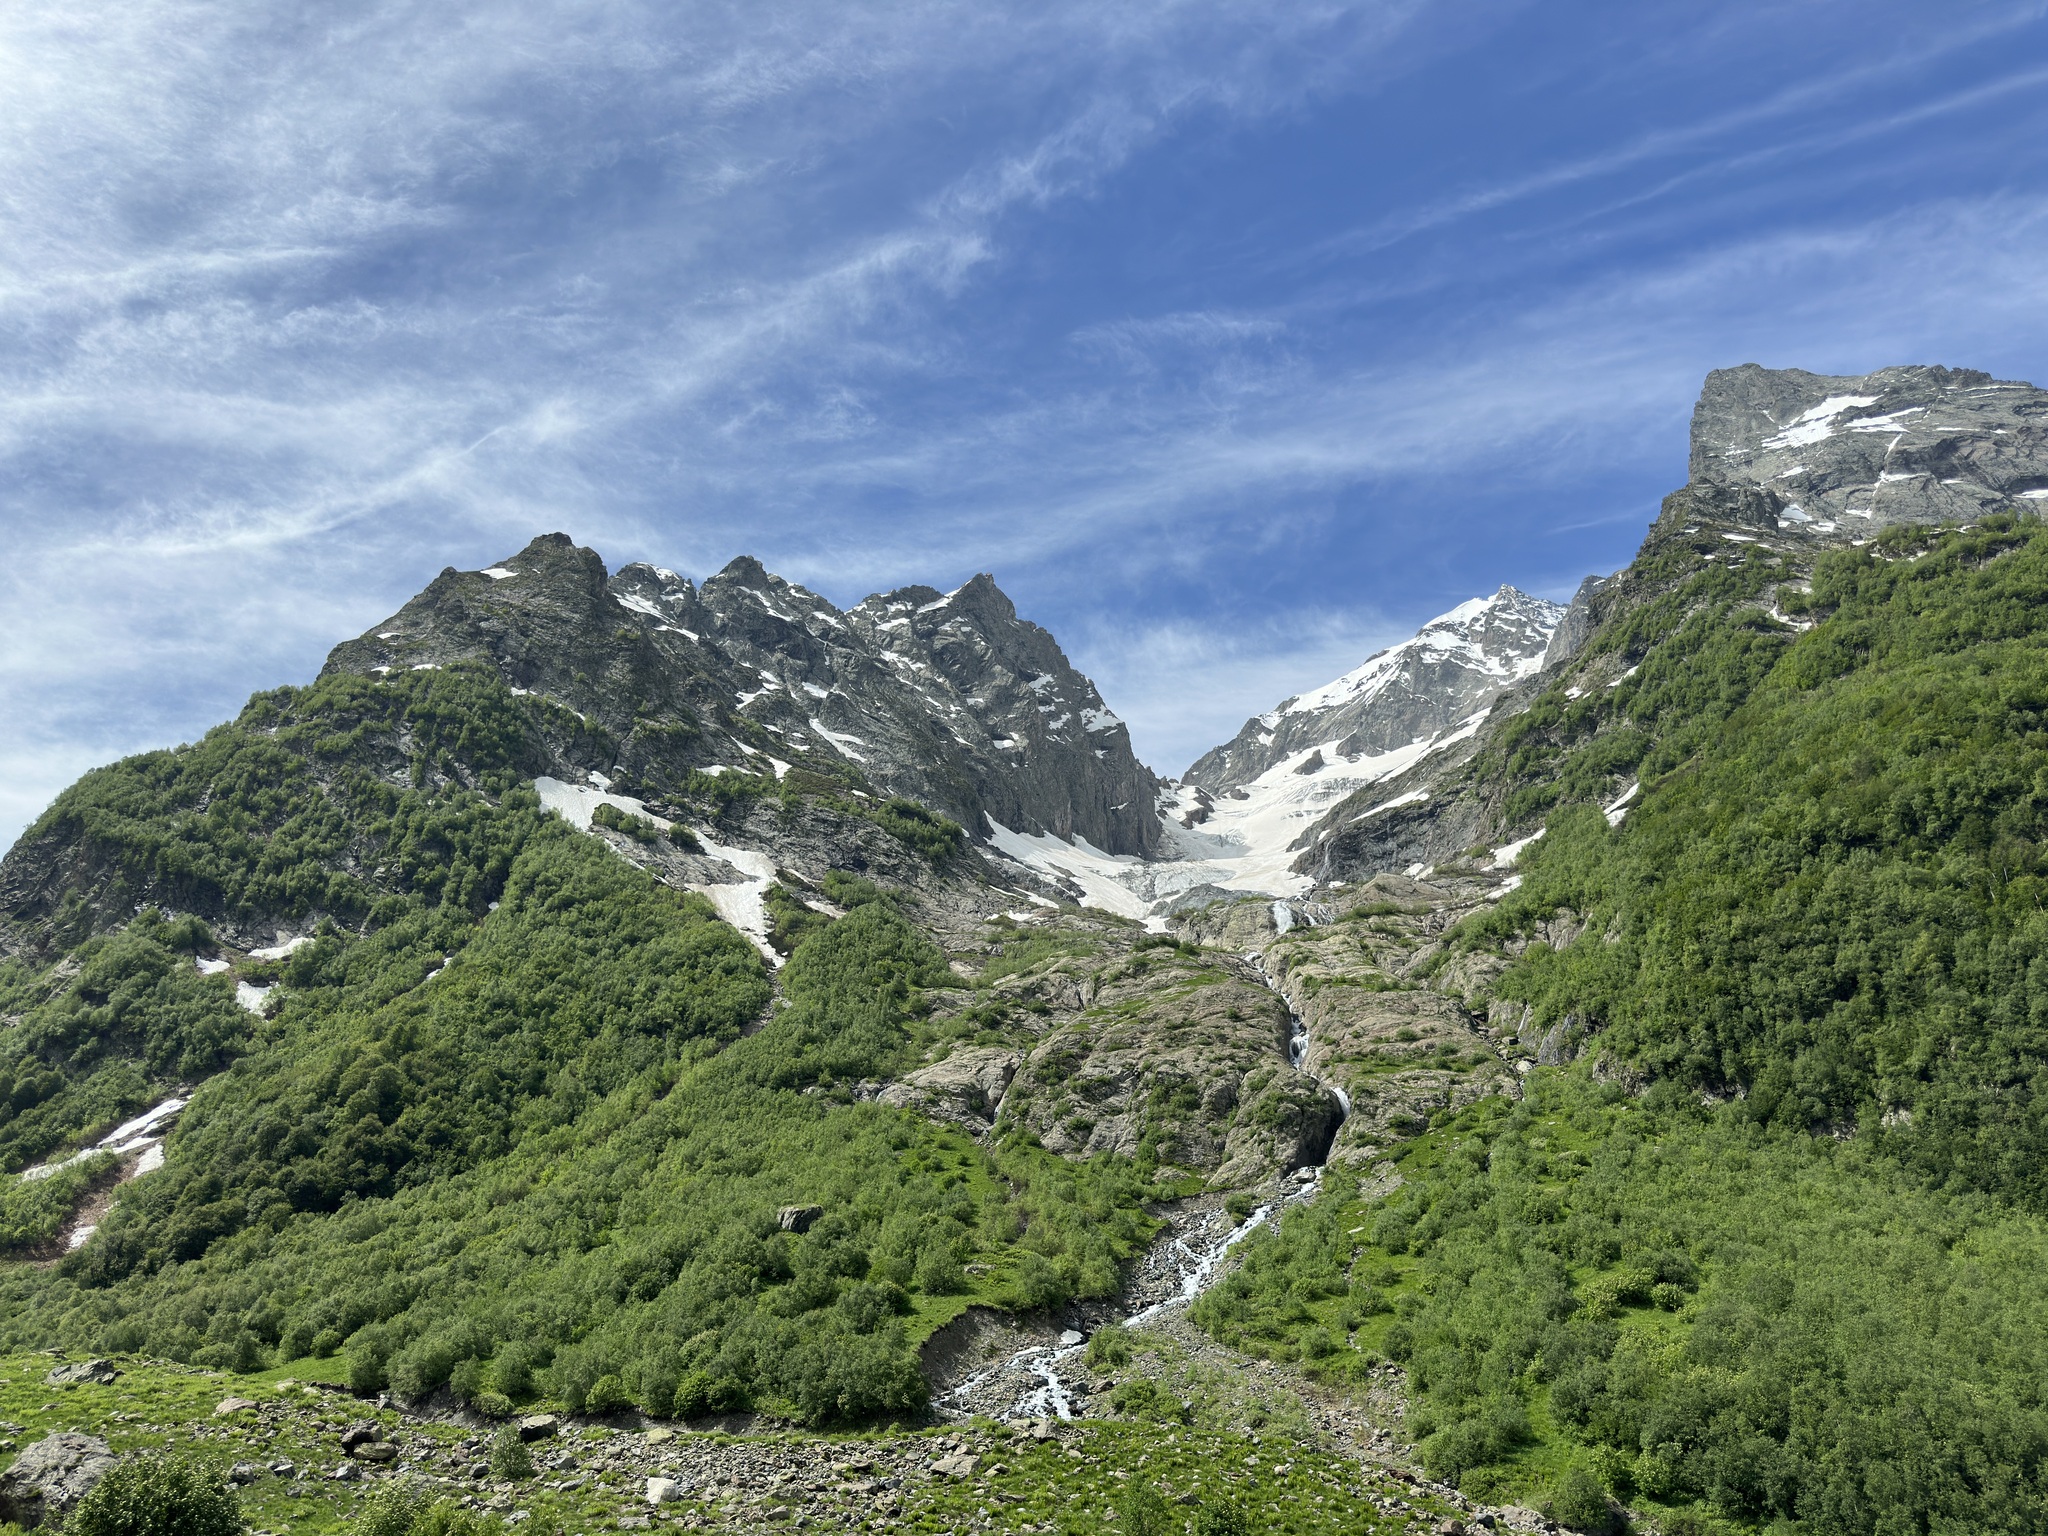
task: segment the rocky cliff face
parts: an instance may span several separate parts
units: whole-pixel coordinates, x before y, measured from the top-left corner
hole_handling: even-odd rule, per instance
[[[1146,856],[1158,844],[1154,777],[1134,758],[1127,730],[1045,630],[1022,619],[989,576],[978,576],[950,595],[917,586],[870,598],[849,613],[743,556],[698,586],[670,571],[636,563],[610,576],[597,554],[555,533],[481,573],[447,570],[396,615],[331,653],[328,669],[375,673],[481,660],[515,687],[566,704],[604,732],[606,761],[588,764],[622,786],[658,794],[685,770],[813,773],[872,793],[905,795],[950,814],[979,836],[994,822],[1013,831],[1081,838],[1111,853]]]
[[[1666,502],[1666,520],[1693,521],[1702,518],[1836,539],[1863,537],[1889,524],[1959,521],[2048,499],[2048,392],[2021,382],[1997,381],[1981,371],[1933,366],[1896,366],[1862,376],[1826,376],[1750,365],[1711,372],[1694,411],[1688,485]]]
[[[1538,668],[1565,608],[1504,585],[1492,597],[1468,601],[1424,626],[1414,637],[1375,655],[1349,674],[1247,721],[1234,740],[1205,754],[1184,774],[1184,782],[1215,793],[1248,784],[1285,760],[1318,749],[1326,759],[1372,757],[1441,734],[1485,707],[1497,693]]]

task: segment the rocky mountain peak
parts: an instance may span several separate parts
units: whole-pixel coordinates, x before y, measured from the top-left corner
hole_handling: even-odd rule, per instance
[[[2048,393],[2028,383],[1996,380],[1982,371],[1918,365],[1889,367],[1862,376],[1832,376],[1749,365],[1709,373],[1693,415],[1688,485],[1665,502],[1666,524],[1708,519],[1839,540],[1866,536],[1888,524],[1962,521],[2048,499]]]
[[[904,794],[956,818],[979,836],[992,828],[1082,838],[1115,854],[1151,854],[1158,844],[1154,777],[1134,757],[1127,731],[1045,630],[1018,617],[1013,603],[986,573],[948,594],[918,586],[867,599],[850,613],[742,555],[698,586],[674,571],[637,562],[609,577],[598,554],[554,533],[482,572],[446,571],[396,615],[332,652],[327,668],[375,674],[477,661],[493,668],[512,686],[567,706],[598,732],[575,748],[594,760],[561,763],[564,774],[596,771],[654,794],[689,769],[786,773],[800,765],[871,794]]]
[[[1565,607],[1503,585],[1490,597],[1473,599],[1428,622],[1410,639],[1373,655],[1350,673],[1249,720],[1233,740],[1203,756],[1186,773],[1184,782],[1215,793],[1246,785],[1281,764],[1320,750],[1326,760],[1374,758],[1441,734],[1487,706],[1500,691],[1538,669]]]

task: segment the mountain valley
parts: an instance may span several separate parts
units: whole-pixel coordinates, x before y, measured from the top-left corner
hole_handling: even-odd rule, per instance
[[[908,586],[843,609],[742,557],[700,583],[544,536],[481,572],[446,571],[394,616],[336,647],[312,684],[266,691],[198,742],[95,769],[57,799],[0,864],[0,1338],[16,1381],[64,1356],[108,1355],[142,1398],[86,1381],[53,1408],[0,1398],[14,1430],[84,1428],[125,1449],[193,1433],[194,1395],[240,1393],[295,1460],[280,1474],[251,1442],[247,1498],[276,1529],[334,1529],[403,1471],[470,1511],[534,1529],[1260,1530],[2014,1531],[2047,1528],[2048,994],[2048,392],[1946,367],[1829,377],[1745,366],[1710,375],[1694,417],[1688,470],[1630,564],[1557,604],[1502,585],[1334,681],[1261,714],[1174,779],[1148,769],[1100,692],[985,574],[948,593]],[[482,1447],[552,1414],[539,1479],[494,1467]],[[367,1461],[327,1443],[354,1417],[402,1449]]]

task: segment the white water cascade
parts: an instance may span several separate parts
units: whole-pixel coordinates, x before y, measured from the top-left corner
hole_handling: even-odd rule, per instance
[[[1213,1238],[1201,1247],[1186,1234],[1176,1234],[1165,1253],[1179,1272],[1176,1292],[1122,1319],[1123,1327],[1140,1327],[1173,1309],[1189,1305],[1213,1284],[1232,1248],[1266,1224],[1287,1205],[1310,1199],[1320,1190],[1323,1163],[1297,1169],[1298,1188],[1260,1206],[1241,1223],[1217,1234],[1217,1214],[1205,1217],[1200,1236]],[[939,1406],[956,1411],[991,1382],[1012,1371],[1033,1381],[1000,1416],[1007,1418],[1072,1418],[1072,1403],[1058,1368],[1086,1348],[1079,1332],[1068,1329],[1055,1344],[1029,1346],[976,1373],[938,1399]],[[1318,908],[1297,909],[1276,900],[1273,911],[1277,932],[1286,933],[1299,921],[1315,927],[1324,919]],[[1286,1048],[1291,1066],[1304,1071],[1309,1038],[1306,1022],[1290,1008],[1291,1034]],[[1315,1079],[1335,1096],[1342,1112],[1330,1143],[1351,1113],[1351,1102],[1343,1087],[1319,1077]],[[1263,982],[1285,1000],[1265,966],[1263,956],[1255,951],[1244,956]]]

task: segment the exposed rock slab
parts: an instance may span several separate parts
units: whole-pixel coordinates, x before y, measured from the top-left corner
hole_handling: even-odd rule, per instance
[[[106,1441],[81,1433],[65,1431],[52,1434],[24,1448],[5,1473],[0,1473],[0,1519],[28,1528],[59,1522],[119,1461]]]

